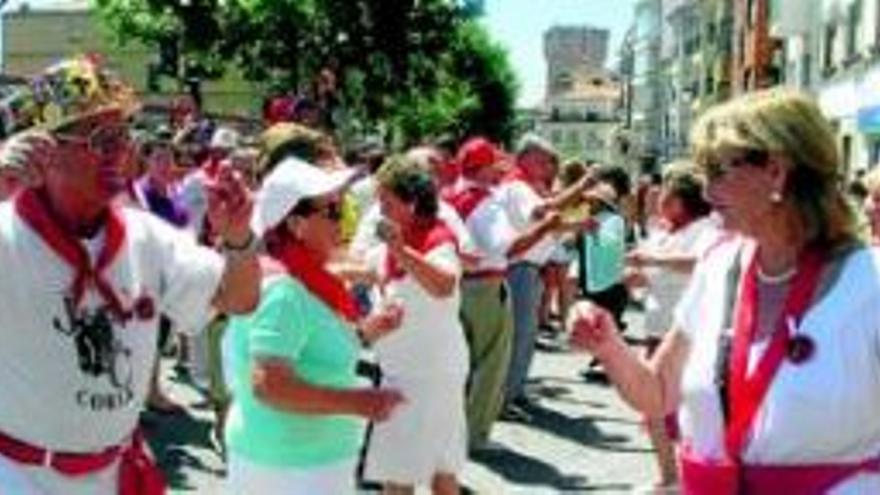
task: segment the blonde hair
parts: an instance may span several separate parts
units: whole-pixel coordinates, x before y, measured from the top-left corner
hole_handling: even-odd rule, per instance
[[[775,88],[745,95],[710,109],[695,124],[692,134],[692,150],[696,165],[704,170],[717,160],[719,155],[736,150],[754,151],[785,156],[790,168],[783,195],[784,199],[792,203],[803,224],[807,241],[834,249],[858,239],[857,217],[843,190],[843,181],[840,158],[833,130],[814,101],[807,95],[789,89]]]
[[[862,183],[867,191],[868,195],[874,194],[875,192],[880,191],[880,167],[875,167],[868,172],[861,180]]]

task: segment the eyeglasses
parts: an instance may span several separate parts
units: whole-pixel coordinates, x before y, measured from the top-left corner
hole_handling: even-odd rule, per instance
[[[707,162],[705,168],[708,181],[716,181],[725,177],[731,170],[742,167],[747,165],[752,166],[761,167],[765,165],[769,158],[769,152],[762,150],[749,149],[738,155],[732,156],[725,159],[717,159]]]
[[[322,205],[315,205],[311,207],[307,214],[308,215],[320,215],[324,218],[331,221],[337,222],[342,219],[342,206],[340,202],[333,202]]]
[[[60,141],[67,142],[86,147],[90,152],[103,156],[111,156],[130,149],[131,143],[131,139],[128,128],[124,126],[112,125],[98,127],[93,130],[86,136],[56,132],[52,133],[54,138]]]

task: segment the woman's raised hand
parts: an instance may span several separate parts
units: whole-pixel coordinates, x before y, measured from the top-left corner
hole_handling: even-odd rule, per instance
[[[611,314],[606,310],[588,301],[583,301],[574,305],[571,309],[567,323],[567,327],[570,335],[569,339],[572,348],[589,352],[600,359],[622,343],[617,326]]]

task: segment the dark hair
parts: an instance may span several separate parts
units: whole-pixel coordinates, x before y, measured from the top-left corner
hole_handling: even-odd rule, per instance
[[[437,188],[429,173],[412,160],[400,155],[395,155],[388,158],[379,170],[377,177],[380,184],[388,189],[403,202],[412,206],[415,215],[422,219],[429,220],[436,218],[439,208]]]
[[[663,176],[663,186],[674,196],[680,200],[686,213],[690,218],[695,219],[707,215],[711,212],[711,206],[705,198],[704,191],[705,186],[702,176],[698,174],[697,169],[686,162],[677,162],[668,166]]]
[[[628,195],[630,191],[631,183],[629,175],[623,167],[612,165],[602,165],[596,171],[596,181],[608,183],[613,187],[619,199]]]

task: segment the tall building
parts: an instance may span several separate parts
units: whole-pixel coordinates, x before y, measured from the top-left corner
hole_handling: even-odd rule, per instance
[[[605,67],[608,53],[609,30],[585,26],[555,26],[544,33],[544,52],[547,65],[547,90],[546,95],[550,97],[558,93],[563,92],[570,86],[572,74],[578,72],[592,72]]]
[[[663,134],[663,118],[665,114],[663,104],[662,85],[664,80],[660,65],[661,31],[662,24],[661,11],[661,0],[640,0],[635,6],[634,23],[629,35],[625,40],[621,52],[627,58],[627,70],[624,75],[627,81],[626,124],[630,132],[630,144],[633,148],[632,153],[640,163],[640,168],[645,171],[655,170],[661,154]]]
[[[547,31],[544,36],[544,51],[548,67],[547,92],[534,129],[554,144],[565,157],[607,163],[614,161],[616,150],[614,137],[619,121],[621,86],[618,77],[603,67],[607,56],[609,30],[586,27],[562,27],[556,26]]]

